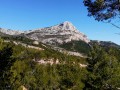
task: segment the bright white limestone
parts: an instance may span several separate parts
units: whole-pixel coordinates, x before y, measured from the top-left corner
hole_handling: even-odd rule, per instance
[[[5,33],[3,34],[14,35],[18,35],[22,33],[24,32],[22,32],[13,30],[0,28],[0,32]]]
[[[82,33],[77,30],[75,26],[71,23],[67,21],[66,21],[62,23],[54,26],[43,28],[38,29],[34,30],[31,31],[26,33],[26,35],[30,38],[34,40],[37,40],[43,43],[52,44],[60,43],[58,44],[60,44],[69,42],[73,40],[81,40],[87,43],[90,42],[90,41],[85,34]]]
[[[38,29],[34,30],[31,30],[23,32],[17,31],[6,29],[4,29],[0,28],[0,32],[11,35],[19,35],[23,33],[25,34],[25,36],[36,41],[41,42],[47,44],[45,43],[50,44],[55,44],[53,45],[60,44],[61,44],[69,42],[73,40],[81,40],[87,43],[90,42],[90,41],[85,34],[82,33],[77,30],[75,26],[71,23],[67,21],[66,21],[62,23],[54,26],[43,28]]]

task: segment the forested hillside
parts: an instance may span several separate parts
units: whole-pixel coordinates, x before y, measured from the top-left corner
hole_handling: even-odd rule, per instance
[[[80,41],[73,41],[59,45],[59,47],[63,48],[67,50],[81,53],[84,55],[88,55],[90,53],[91,49],[90,45],[89,44],[84,42],[85,41],[78,40]]]
[[[88,55],[88,58],[79,57],[71,55],[68,55],[52,49],[48,45],[44,45],[41,43],[37,44],[39,45],[34,45],[32,40],[27,39],[23,38],[11,38],[9,42],[6,42],[7,38],[7,37],[3,39],[0,39],[0,90],[21,90],[23,87],[29,90],[69,90],[67,89],[74,90],[115,90],[119,88],[120,84],[120,60],[119,55],[120,57],[120,51],[118,48],[114,47],[104,47],[96,43],[92,43],[92,45],[89,50],[89,52],[86,51]],[[42,48],[41,50],[33,48],[27,47],[26,47],[20,43],[17,46],[13,41],[25,43],[29,46],[29,44],[34,46],[37,47]],[[84,43],[76,42],[75,41],[75,45],[80,46],[84,45]],[[77,49],[74,47],[70,50],[78,50],[83,47],[77,48]],[[66,49],[69,49],[69,43]],[[85,51],[85,48],[81,49]],[[87,50],[87,46],[85,46],[86,48]]]
[[[67,88],[79,89],[84,87],[82,80],[84,80],[84,75],[86,71],[85,68],[80,67],[79,63],[86,63],[85,59],[83,58],[72,56],[66,55],[54,50],[47,48],[44,47],[44,50],[40,51],[35,49],[27,48],[21,45],[15,45],[15,44],[11,42],[7,42],[6,44],[2,38],[0,41],[0,75],[0,89],[3,90],[7,89],[14,90],[20,89],[23,86],[30,90],[51,90],[55,89],[55,90],[60,88],[61,89],[69,89]],[[46,60],[45,61],[49,60],[53,60],[54,62],[59,59],[59,63],[57,64],[53,63],[52,66],[50,63],[44,64],[37,62],[39,61],[42,59]]]

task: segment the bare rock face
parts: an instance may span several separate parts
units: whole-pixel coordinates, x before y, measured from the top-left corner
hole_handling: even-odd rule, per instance
[[[77,30],[75,26],[71,23],[67,21],[65,22],[64,22],[60,24],[54,26],[43,28],[38,29],[30,31],[31,32],[27,32],[25,33],[28,38],[39,41],[40,42],[47,44],[53,44],[53,45],[66,43],[71,41],[74,40],[81,40],[87,43],[90,42],[90,41],[85,34],[82,33]]]
[[[22,33],[24,32],[22,32],[9,29],[6,29],[0,28],[0,32],[5,34],[12,35],[18,35]]]
[[[39,45],[39,42],[38,41],[34,41],[33,44],[35,45]]]
[[[15,30],[17,31],[13,30],[0,28],[0,33],[8,35],[23,35],[28,38],[32,39],[32,40],[40,42],[47,44],[54,45],[61,44],[69,42],[73,40],[81,40],[87,43],[90,42],[90,41],[85,34],[82,33],[77,30],[75,26],[71,23],[67,21],[66,21],[62,23],[54,26],[43,28],[33,30],[22,32]]]

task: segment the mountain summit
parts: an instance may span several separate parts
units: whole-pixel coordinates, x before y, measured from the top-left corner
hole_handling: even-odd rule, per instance
[[[71,22],[66,21],[64,22],[54,26],[42,28],[37,29],[23,32],[12,30],[8,29],[4,29],[0,28],[0,32],[3,34],[8,35],[6,34],[15,36],[24,35],[26,37],[31,39],[37,41],[47,44],[54,45],[66,43],[72,41],[77,41],[81,40],[87,43],[90,42],[90,41],[85,34],[84,34],[80,32],[76,28]]]
[[[79,40],[83,41],[87,43],[90,42],[90,41],[85,34],[84,34],[80,32],[79,31],[71,22],[66,21],[64,22],[54,26],[42,28],[37,29],[23,32],[13,30],[0,28],[0,33],[1,35],[5,35],[20,36],[18,35],[22,36],[21,35],[33,40],[47,44],[54,45],[56,45],[66,43],[72,41],[79,41]]]
[[[72,31],[76,30],[75,26],[70,22],[66,21],[58,25],[60,27],[61,25],[62,29],[63,30],[74,30]]]
[[[87,43],[90,41],[85,34],[82,33],[77,30],[75,26],[71,23],[67,21],[66,21],[62,23],[54,26],[43,28],[38,29],[30,31],[30,32],[25,33],[28,38],[39,41],[40,42],[48,44],[53,44],[53,45],[66,43],[74,40],[81,40]]]

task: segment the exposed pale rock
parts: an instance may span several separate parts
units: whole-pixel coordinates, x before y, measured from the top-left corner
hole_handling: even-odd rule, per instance
[[[4,29],[0,28],[0,32],[5,33],[3,34],[16,35],[22,35],[26,36],[26,37],[36,41],[41,42],[47,44],[53,44],[51,45],[61,44],[69,42],[73,40],[81,40],[87,43],[90,42],[90,41],[85,34],[82,33],[77,30],[75,26],[71,23],[67,21],[66,21],[62,23],[54,26],[43,28],[32,30],[26,31],[24,32],[16,31],[8,29]]]
[[[87,67],[87,65],[85,64],[80,64],[79,63],[80,67]]]
[[[58,60],[50,59],[44,60],[46,59],[42,59],[38,61],[35,62],[38,62],[40,64],[45,64],[43,65],[50,64],[51,65],[56,64],[60,64],[59,60],[57,59]],[[34,59],[33,61],[35,61]]]
[[[40,43],[38,41],[34,41],[33,44],[38,45]]]
[[[66,62],[64,60],[63,63],[59,63],[61,62],[57,59],[58,60],[50,59],[45,60],[47,59],[41,59],[37,61],[35,61],[35,59],[32,60],[40,64],[47,65],[48,64],[52,65],[57,64],[66,64]],[[85,64],[78,63],[80,67],[83,67],[84,68],[88,66]],[[73,64],[76,64],[74,61]]]
[[[27,37],[32,39],[35,40],[39,41],[43,43],[52,44],[56,44],[56,43],[60,44],[69,42],[73,40],[81,40],[87,43],[90,42],[90,41],[85,34],[82,33],[77,30],[75,26],[71,23],[67,21],[65,22],[64,22],[60,24],[54,26],[43,28],[38,29],[34,30],[31,31],[26,33]]]
[[[18,35],[22,33],[24,32],[22,32],[9,29],[6,29],[0,28],[0,32],[5,33],[3,34],[14,35]]]
[[[16,45],[20,45],[19,44],[27,48],[32,48],[33,49],[40,50],[40,51],[45,49],[38,47],[30,45],[23,43],[14,41],[12,42]],[[11,42],[9,40],[5,40],[4,42]]]

